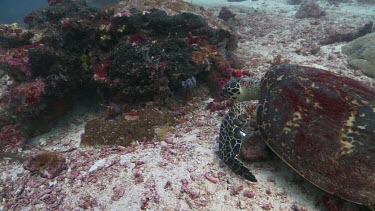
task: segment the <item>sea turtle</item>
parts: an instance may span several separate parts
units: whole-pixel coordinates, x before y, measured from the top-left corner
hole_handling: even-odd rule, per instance
[[[235,172],[247,179],[255,182],[257,178],[241,162],[238,158],[240,151],[241,143],[251,135],[251,129],[250,122],[255,119],[262,138],[273,152],[304,178],[329,193],[359,204],[375,205],[375,89],[367,86],[358,81],[316,68],[294,65],[281,65],[272,67],[261,80],[250,78],[240,78],[229,81],[221,90],[221,94],[225,97],[242,101],[253,100],[259,100],[256,109],[250,102],[241,102],[232,107],[223,120],[220,129],[220,139],[219,146],[221,159]]]

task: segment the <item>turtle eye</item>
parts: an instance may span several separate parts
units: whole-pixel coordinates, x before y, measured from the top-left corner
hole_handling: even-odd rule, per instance
[[[234,89],[235,88],[239,88],[240,83],[239,85],[239,83],[240,79],[232,79],[229,83],[229,88]]]
[[[237,81],[231,81],[229,85],[229,88],[233,89],[236,88],[237,85]]]

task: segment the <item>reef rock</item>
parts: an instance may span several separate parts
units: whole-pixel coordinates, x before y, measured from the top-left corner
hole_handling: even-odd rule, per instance
[[[304,1],[297,11],[297,12],[295,15],[296,18],[301,18],[299,19],[306,18],[318,18],[322,16],[325,16],[326,14],[314,0],[308,0]]]
[[[342,52],[347,55],[348,55],[347,61],[349,66],[355,69],[361,70],[366,76],[373,78],[375,78],[375,33],[371,33],[362,37],[360,37],[354,40],[342,47]]]
[[[237,37],[222,20],[200,8],[181,0],[157,0],[143,1],[131,0],[100,9],[88,6],[83,0],[51,0],[50,3],[55,5],[33,11],[24,18],[28,31],[16,25],[0,25],[0,67],[14,82],[11,87],[1,98],[1,105],[9,111],[26,129],[27,134],[34,134],[35,128],[25,125],[42,125],[26,123],[52,116],[58,110],[63,112],[70,104],[69,98],[74,93],[80,94],[90,91],[104,99],[114,98],[128,102],[153,100],[161,104],[170,96],[184,89],[193,88],[184,84],[188,79],[197,78],[197,82],[209,79],[208,75],[222,70],[219,65],[229,63],[232,59],[231,53],[237,46]],[[230,70],[231,65],[220,65],[227,67],[223,71]]]
[[[226,24],[226,23],[221,20],[213,14],[207,11],[202,7],[198,7],[182,0],[150,0],[146,1],[134,0],[124,0],[117,4],[113,4],[102,9],[106,11],[110,10],[114,10],[115,14],[119,14],[127,10],[135,8],[142,11],[148,11],[156,8],[164,11],[170,16],[177,15],[183,13],[191,13],[203,17],[207,22],[210,27],[214,28],[218,28],[230,31],[230,28]]]

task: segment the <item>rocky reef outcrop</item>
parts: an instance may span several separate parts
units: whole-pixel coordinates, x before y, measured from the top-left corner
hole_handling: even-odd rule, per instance
[[[375,33],[372,33],[356,39],[350,42],[342,47],[342,52],[348,56],[348,65],[353,68],[359,70],[367,76],[375,79]]]

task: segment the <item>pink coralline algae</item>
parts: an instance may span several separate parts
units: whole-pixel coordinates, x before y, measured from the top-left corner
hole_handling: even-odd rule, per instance
[[[217,93],[215,93],[216,98],[221,99],[220,96],[219,91],[223,85],[227,83],[232,77],[238,78],[242,77],[242,70],[233,68],[231,64],[231,61],[227,60],[220,60],[217,65],[217,69],[213,74],[213,80],[215,84],[213,85],[216,87]]]
[[[40,102],[40,100],[42,96],[45,92],[45,83],[41,80],[37,80],[30,82],[22,83],[19,85],[15,85],[11,87],[9,92],[4,93],[1,99],[1,103],[9,107],[10,108],[14,109],[15,112],[25,112],[23,111],[35,112],[36,110],[30,109],[35,107],[30,107]]]
[[[95,69],[95,73],[94,74],[93,79],[98,82],[105,83],[109,82],[108,78],[108,74],[106,72],[111,66],[111,65],[110,61],[105,61],[101,64],[98,64]]]
[[[19,98],[24,98],[24,102],[28,104],[33,104],[39,102],[41,96],[44,92],[45,84],[44,82],[40,80],[35,80],[37,81],[24,83],[18,86],[14,89],[14,95],[18,97]]]
[[[247,190],[248,191],[244,191],[243,195],[248,198],[254,198],[255,194],[253,191]]]
[[[0,130],[0,153],[8,152],[12,152],[24,146],[24,138],[19,130],[18,126],[12,125],[4,125],[6,126],[2,126]]]
[[[29,61],[28,55],[28,50],[23,48],[19,48],[21,49],[14,49],[10,50],[7,52],[0,55],[0,62],[8,66],[3,68],[8,68],[13,70],[12,76],[13,75],[15,75],[17,79],[19,76],[23,77],[32,75],[31,74],[31,67]]]
[[[41,177],[50,179],[54,178],[60,174],[61,172],[67,168],[67,165],[64,157],[60,156],[56,153],[52,152],[42,152],[38,154],[27,158],[23,165],[24,169],[28,170],[32,172],[39,172],[39,173]]]
[[[124,9],[126,10],[122,10],[118,12],[113,16],[115,17],[122,17],[123,16],[130,17],[132,14],[130,10]]]
[[[219,179],[215,177],[208,173],[206,173],[205,176],[206,180],[207,179],[211,182],[217,184],[215,183],[219,183]]]

